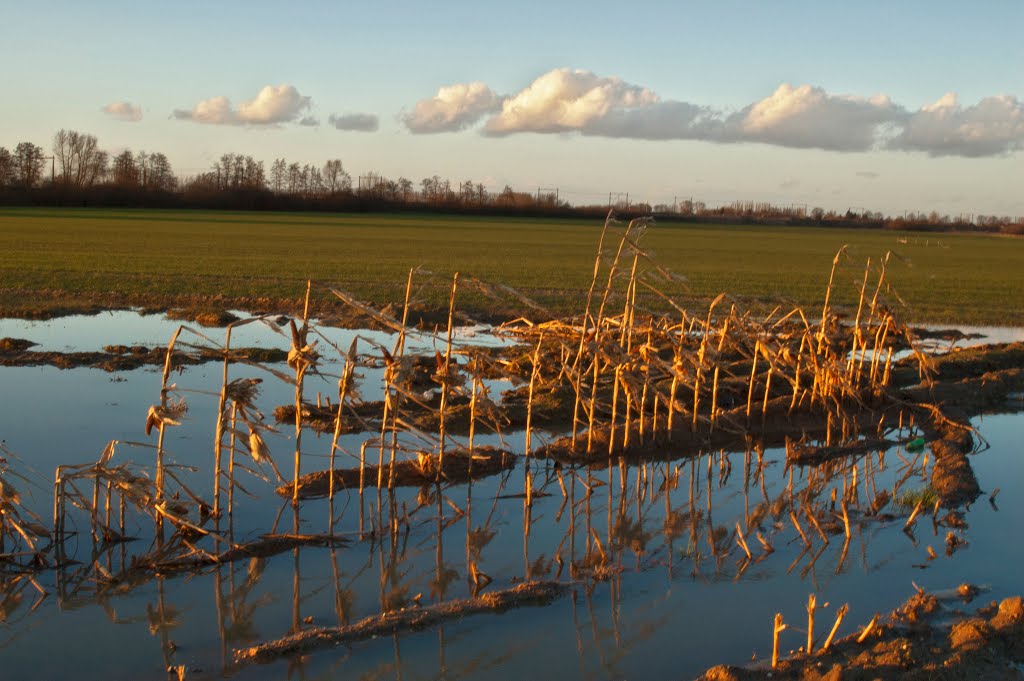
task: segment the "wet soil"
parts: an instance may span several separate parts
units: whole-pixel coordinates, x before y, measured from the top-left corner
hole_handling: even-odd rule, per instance
[[[60,352],[52,351],[33,351],[34,343],[23,339],[3,338],[0,342],[0,366],[52,366],[64,369],[90,367],[112,372],[133,370],[145,366],[163,366],[166,358],[166,347],[107,345],[100,351]],[[238,348],[230,350],[232,361],[268,363],[280,363],[287,360],[288,352],[283,350],[263,348]],[[190,352],[174,351],[172,358],[173,366],[195,365],[213,361],[223,361],[225,353],[210,349],[198,349]]]
[[[206,325],[224,326],[231,321],[229,310],[245,310],[253,314],[302,316],[305,298],[283,298],[147,294],[143,293],[123,294],[115,292],[87,293],[9,289],[1,289],[0,294],[0,317],[40,320],[46,320],[71,315],[92,315],[115,310],[141,309],[147,314],[168,313],[179,319],[185,319]],[[311,302],[310,315],[321,320],[324,325],[353,329],[384,329],[378,318],[353,309],[344,302],[324,296]],[[448,306],[431,306],[415,304],[410,306],[408,322],[410,326],[425,329],[443,328],[447,324]],[[457,311],[456,320],[462,323],[479,323],[498,324],[523,312],[510,307],[502,308],[477,307],[469,314]],[[390,314],[401,316],[401,310],[389,305],[383,309]]]
[[[451,600],[423,607],[412,606],[376,615],[347,626],[312,628],[277,640],[246,648],[235,650],[235,661],[266,663],[287,656],[301,655],[317,649],[405,632],[419,630],[472,615],[502,613],[514,608],[547,605],[570,590],[567,585],[555,582],[524,582],[511,588],[483,593],[475,598]]]
[[[442,461],[437,454],[419,454],[416,460],[408,460],[378,465],[370,464],[362,468],[344,468],[331,471],[317,471],[300,477],[298,495],[300,499],[318,498],[329,496],[332,478],[334,491],[382,486],[419,487],[436,483],[458,484],[491,476],[514,467],[516,458],[512,453],[490,447],[477,447],[472,454],[464,450],[446,452]],[[281,497],[290,498],[293,494],[293,484],[282,484],[275,490]]]
[[[1007,679],[1024,679],[1020,664],[1024,663],[1024,601],[1018,596],[985,606],[972,613],[962,613],[957,604],[930,594],[918,593],[876,626],[859,642],[860,634],[854,634],[840,640],[828,649],[808,655],[801,652],[779,662],[775,670],[765,661],[753,667],[716,666],[699,677],[699,681],[757,681],[761,680],[840,681],[880,681],[942,679],[946,680]],[[966,584],[957,591],[960,598],[970,598],[977,592]],[[770,635],[770,623],[765,623],[766,636]]]

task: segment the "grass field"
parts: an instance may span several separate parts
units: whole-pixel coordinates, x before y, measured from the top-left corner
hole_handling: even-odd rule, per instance
[[[174,305],[217,294],[228,300],[293,300],[304,294],[306,278],[340,287],[373,303],[400,302],[408,268],[419,265],[435,274],[433,285],[420,294],[428,305],[444,306],[446,282],[455,271],[512,287],[562,313],[581,311],[581,294],[589,286],[601,223],[582,221],[424,215],[269,213],[67,209],[0,209],[0,313],[11,315],[50,308],[75,309],[80,301]],[[1024,325],[1024,240],[980,235],[906,233],[885,231],[751,226],[653,224],[642,240],[660,264],[689,278],[688,288],[672,291],[695,311],[720,292],[732,293],[746,306],[801,304],[812,309],[820,307],[835,252],[846,243],[849,255],[837,279],[837,303],[852,303],[868,256],[876,260],[890,250],[901,257],[890,261],[888,277],[909,306],[903,316],[910,321]],[[485,309],[488,303],[469,293],[460,304]]]

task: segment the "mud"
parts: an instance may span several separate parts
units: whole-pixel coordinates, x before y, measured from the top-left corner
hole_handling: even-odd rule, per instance
[[[104,347],[102,351],[61,352],[29,350],[36,345],[24,339],[2,338],[0,342],[0,366],[52,366],[63,369],[82,368],[97,368],[108,372],[129,371],[145,366],[163,366],[166,358],[166,347],[110,345]],[[286,361],[288,352],[284,350],[252,347],[231,349],[231,356],[234,361],[268,363],[280,363]],[[196,365],[213,361],[223,361],[224,353],[210,349],[199,349],[193,352],[175,351],[172,356],[172,366]]]
[[[771,669],[769,662],[761,662],[752,667],[716,666],[699,677],[699,681],[757,681],[761,680],[826,681],[881,681],[941,679],[956,680],[1001,679],[1024,679],[1020,666],[1024,661],[1024,603],[1019,596],[992,603],[968,615],[960,611],[954,598],[971,598],[977,591],[964,584],[953,598],[941,599],[929,594],[918,593],[889,616],[886,621],[870,630],[863,642],[858,642],[859,633],[837,641],[830,649],[807,655],[802,652],[780,661],[776,669]],[[770,625],[766,623],[766,635],[770,635]],[[941,621],[953,617],[952,623]]]
[[[440,482],[458,484],[491,476],[514,467],[516,458],[513,454],[493,448],[478,447],[472,454],[464,450],[446,452],[442,460],[435,454],[420,454],[416,460],[397,461],[393,466],[389,463],[378,465],[369,464],[362,469],[357,468],[337,469],[333,471],[334,491],[367,487],[388,486],[407,487],[411,486],[420,487]],[[327,497],[331,490],[332,471],[318,471],[300,477],[298,495],[300,499]],[[282,484],[275,490],[281,497],[290,498],[293,493],[293,484]]]
[[[412,606],[372,616],[350,625],[338,627],[318,627],[299,632],[281,639],[246,648],[235,650],[234,657],[237,662],[267,663],[286,656],[300,655],[318,649],[432,627],[442,623],[477,614],[496,614],[520,607],[548,605],[569,590],[568,585],[555,582],[525,582],[510,588],[485,593],[475,598],[451,600],[423,607]]]

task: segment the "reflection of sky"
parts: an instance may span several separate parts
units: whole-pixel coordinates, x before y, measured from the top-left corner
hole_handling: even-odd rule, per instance
[[[849,601],[852,610],[841,633],[849,633],[876,613],[888,611],[913,592],[912,581],[927,589],[949,589],[966,580],[993,588],[985,601],[1018,591],[1023,548],[1011,541],[1024,510],[1019,488],[1024,470],[1016,442],[1024,420],[1019,414],[985,416],[974,421],[991,446],[971,459],[986,495],[1001,486],[995,510],[983,496],[968,512],[967,545],[949,558],[943,556],[945,529],[934,535],[930,522],[920,521],[913,541],[902,532],[903,519],[865,525],[854,537],[843,569],[837,572],[843,535],[834,536],[812,569],[802,576],[809,561],[785,514],[763,524],[777,551],[737,576],[740,551],[730,541],[731,553],[716,566],[706,540],[707,520],[699,526],[696,548],[687,549],[688,531],[669,546],[663,533],[666,500],[660,484],[678,466],[679,484],[666,501],[673,510],[687,509],[691,475],[699,511],[711,500],[714,527],[728,531],[764,498],[759,488],[744,489],[743,454],[728,455],[732,473],[722,482],[723,458],[718,454],[649,465],[650,494],[637,501],[639,469],[630,466],[623,486],[618,467],[593,469],[594,495],[583,496],[587,470],[577,470],[575,556],[580,559],[588,525],[607,552],[616,550],[608,539],[609,517],[622,511],[650,534],[644,555],[622,550],[620,579],[564,598],[545,608],[525,608],[500,616],[476,616],[432,630],[313,653],[307,660],[309,678],[393,676],[397,648],[403,679],[433,679],[441,675],[441,652],[447,672],[469,678],[519,679],[533,675],[571,679],[620,678],[690,678],[715,662],[745,663],[752,653],[770,655],[770,621],[779,610],[794,627],[801,626],[808,592],[833,605],[818,616],[823,630],[838,606]],[[35,489],[22,485],[30,506],[47,518],[54,466],[94,461],[110,439],[156,442],[143,433],[146,411],[159,396],[160,372],[152,367],[113,375],[95,369],[0,368],[0,436],[38,483]],[[158,676],[162,671],[159,643],[146,626],[146,607],[157,605],[158,587],[152,580],[128,595],[111,597],[108,612],[94,604],[61,612],[53,595],[35,612],[0,626],[1,655],[12,676],[60,677],[73,667],[81,679]],[[473,528],[488,524],[498,535],[483,551],[480,567],[502,589],[525,575],[527,561],[569,559],[572,548],[568,538],[571,515],[554,480],[533,508],[529,540],[524,540],[522,499],[497,497],[522,491],[522,467],[507,475],[444,490],[449,502],[470,513]],[[185,368],[171,377],[191,406],[183,426],[167,430],[168,460],[199,468],[195,473],[180,471],[187,485],[208,498],[220,363]],[[180,650],[175,661],[216,673],[221,665],[215,601],[218,573],[213,570],[163,582],[167,604],[178,610],[180,625],[169,634]],[[428,603],[437,554],[436,505],[418,509],[417,490],[400,490],[395,503],[410,514],[409,532],[401,531],[396,544],[402,583]],[[390,540],[357,542],[336,552],[340,582],[352,590],[352,621],[380,611],[380,556],[388,563]],[[296,559],[289,553],[270,559],[247,604],[259,603],[251,619],[260,640],[287,634]],[[330,551],[304,548],[299,554],[301,614],[321,626],[335,623]],[[236,493],[236,537],[250,537],[268,530],[283,507],[281,530],[291,531],[291,513],[267,483],[240,472],[239,480],[255,498]],[[458,572],[447,597],[466,596],[466,519],[442,502],[450,526],[444,530],[440,548],[445,566]],[[292,387],[253,367],[233,366],[229,377],[263,376],[259,406],[266,413],[295,399]],[[767,450],[766,495],[773,500],[783,493],[788,475],[782,449]],[[290,476],[294,431],[286,425],[266,439],[281,471]],[[303,471],[326,468],[331,437],[304,435]],[[338,532],[354,538],[361,504],[355,492],[337,497]],[[326,500],[302,504],[302,530],[323,532],[329,508]],[[283,678],[288,671],[284,662],[244,669],[233,679]],[[336,380],[309,376],[306,395],[336,395]],[[114,462],[131,459],[148,467],[153,451],[121,445]],[[891,486],[903,463],[891,449],[877,487]],[[166,343],[150,327],[136,341],[95,336],[96,347],[109,342]],[[340,443],[355,456],[365,435],[349,435]],[[237,587],[253,565],[243,560],[233,567]],[[789,631],[782,639],[786,650],[801,645],[801,635]],[[369,519],[376,513],[376,491],[365,498],[364,512]],[[551,470],[542,462],[533,463],[540,485]],[[220,569],[221,589],[227,595],[231,567]],[[277,336],[268,330],[248,341],[256,346]],[[149,529],[135,519],[128,529],[144,536]],[[520,433],[505,437],[510,446],[522,450]],[[60,656],[49,654],[54,640],[66,641]],[[379,379],[379,370],[360,369],[367,382]],[[806,482],[805,471],[794,471],[798,491]],[[78,549],[87,550],[88,534],[78,534]],[[145,541],[128,545],[128,551],[145,551]],[[907,487],[921,487],[927,480],[915,477]],[[52,572],[40,577],[52,592]],[[374,463],[379,453],[372,446],[366,453]],[[703,555],[694,574],[694,550]],[[341,453],[341,467],[356,463]],[[940,555],[928,562],[926,546]]]
[[[132,311],[108,311],[93,315],[74,315],[41,321],[5,318],[0,319],[0,337],[22,338],[37,343],[36,351],[97,351],[109,344],[129,345],[165,346],[179,326],[184,325],[197,333],[184,332],[180,338],[186,342],[198,343],[203,341],[201,334],[216,344],[223,344],[225,336],[224,328],[204,328],[195,323],[168,319],[162,314],[142,315]],[[290,343],[290,333],[287,325],[279,327],[270,319],[233,327],[231,344],[235,347],[287,347]],[[377,331],[339,329],[327,327],[317,327],[326,338],[345,351],[356,336],[392,349],[396,335]],[[493,345],[500,342],[480,327],[458,328],[453,335],[455,341],[478,345]],[[444,338],[409,330],[407,344],[409,350],[444,349]],[[309,340],[315,340],[316,336],[311,334]],[[243,312],[238,317],[247,318]]]

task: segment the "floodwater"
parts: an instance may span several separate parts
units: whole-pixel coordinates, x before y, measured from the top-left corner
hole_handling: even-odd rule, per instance
[[[1017,540],[1024,511],[1024,464],[1019,451],[1020,412],[980,416],[973,422],[988,445],[970,459],[985,494],[964,513],[969,527],[955,532],[966,543],[946,556],[946,529],[922,518],[911,535],[902,530],[910,510],[890,504],[888,520],[854,515],[848,546],[841,529],[826,542],[802,520],[810,550],[789,518],[795,496],[812,487],[818,504],[828,504],[829,490],[858,481],[860,501],[903,480],[901,491],[924,488],[929,474],[926,457],[897,448],[852,459],[829,481],[808,470],[785,468],[785,451],[708,452],[680,458],[667,446],[663,460],[643,464],[556,468],[550,461],[529,462],[538,495],[529,509],[523,502],[525,461],[507,473],[467,485],[340,493],[333,500],[303,501],[297,514],[273,492],[274,483],[239,470],[233,515],[218,527],[239,543],[269,532],[326,532],[333,511],[335,533],[349,539],[345,546],[300,548],[263,560],[249,560],[105,588],[89,577],[93,550],[88,515],[69,511],[67,551],[83,563],[37,575],[46,597],[29,585],[0,604],[0,662],[5,678],[162,679],[168,666],[185,665],[187,678],[520,679],[530,675],[566,679],[689,679],[715,663],[741,664],[770,655],[773,614],[780,611],[793,628],[781,636],[784,649],[802,644],[808,594],[817,594],[819,629],[827,630],[839,605],[851,604],[841,635],[903,602],[915,589],[945,590],[967,581],[990,589],[984,600],[1020,593],[1024,546]],[[0,440],[19,458],[8,466],[35,483],[18,485],[26,504],[50,524],[54,467],[94,462],[110,440],[156,444],[144,431],[148,408],[159,400],[161,377],[157,367],[112,374],[99,369],[0,368]],[[502,589],[526,579],[554,579],[574,585],[570,593],[549,605],[468,617],[426,630],[373,639],[262,665],[236,665],[231,651],[311,627],[354,623],[399,603],[414,607],[472,595],[474,569],[493,580],[483,591]],[[167,456],[188,488],[207,499],[212,495],[213,438],[222,364],[208,363],[173,373],[171,381],[190,407],[182,426],[168,429]],[[0,336],[28,338],[48,350],[95,350],[107,344],[164,345],[180,323],[153,316],[118,313],[38,322],[0,320]],[[112,573],[152,547],[152,524],[129,513],[127,533],[140,539],[97,552],[94,559]],[[258,367],[232,366],[230,377],[263,377],[258,405],[268,417],[276,405],[294,403],[294,388]],[[232,346],[289,347],[270,326],[251,324],[234,332]],[[389,334],[329,330],[324,334],[343,351],[358,334],[361,352],[379,356],[375,343],[392,346]],[[304,433],[302,472],[326,468],[332,439]],[[283,426],[266,441],[283,474],[290,476],[295,429]],[[337,360],[322,366],[327,377],[306,376],[306,397],[337,395]],[[131,461],[153,475],[153,448],[119,444],[112,463]],[[364,399],[379,399],[379,369],[361,368]],[[368,434],[344,435],[339,444],[355,456]],[[524,433],[503,433],[504,445],[522,453]],[[477,329],[460,336],[464,343],[498,342]],[[443,345],[425,335],[411,341],[422,351]],[[749,562],[735,538],[740,526],[755,560]],[[755,538],[758,531],[773,548],[769,554]],[[219,343],[223,330],[202,331]],[[182,341],[205,343],[185,332]]]

